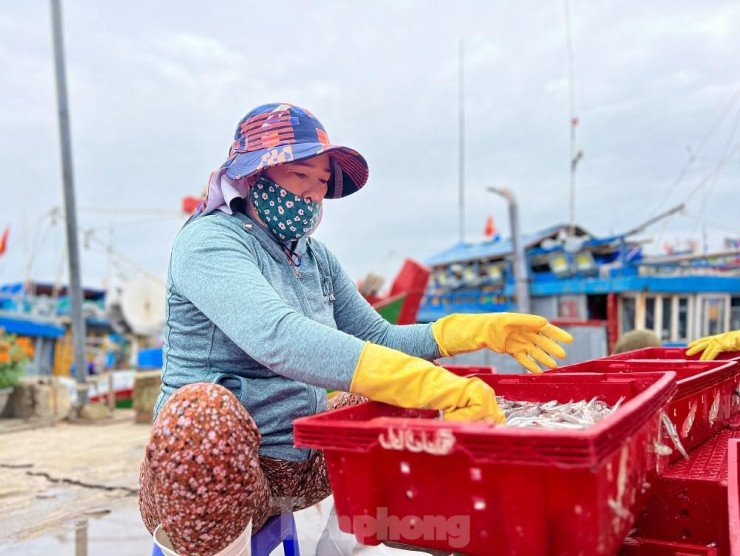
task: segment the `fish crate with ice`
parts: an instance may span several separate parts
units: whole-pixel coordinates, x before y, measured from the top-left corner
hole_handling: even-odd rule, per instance
[[[614,554],[624,540],[646,495],[647,484],[668,465],[664,451],[658,449],[662,414],[676,389],[674,373],[637,374],[478,375],[506,400],[565,403],[596,398],[612,406],[621,401],[619,408],[591,426],[577,430],[555,430],[441,420],[437,411],[405,409],[373,402],[299,419],[294,422],[295,445],[324,451],[341,530],[353,533],[360,543],[373,545],[386,540],[474,555],[501,554]]]
[[[740,377],[740,362],[732,361],[648,360],[619,360],[599,359],[565,366],[548,372],[557,373],[591,372],[624,374],[663,371],[675,372],[677,376],[677,391],[666,413],[668,417],[675,426],[679,439],[685,450],[690,450],[707,440],[728,424],[732,414],[740,409],[740,398],[737,394]],[[677,449],[670,460],[675,461],[682,456]]]

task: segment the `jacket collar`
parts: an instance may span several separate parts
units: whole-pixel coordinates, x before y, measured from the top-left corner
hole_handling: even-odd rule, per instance
[[[273,233],[262,224],[258,222],[243,212],[239,211],[235,211],[233,217],[238,219],[241,222],[244,229],[255,237],[263,248],[269,253],[278,256],[275,258],[286,258],[286,253],[282,245],[275,237]],[[310,241],[310,237],[304,236],[298,240],[294,252],[301,257],[305,254]]]

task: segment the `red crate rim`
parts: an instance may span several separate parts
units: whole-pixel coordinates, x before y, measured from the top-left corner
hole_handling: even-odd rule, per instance
[[[460,422],[401,417],[377,417],[369,421],[351,419],[360,406],[353,406],[326,413],[301,418],[294,421],[294,441],[297,446],[325,450],[346,450],[366,452],[380,443],[380,438],[391,430],[420,438],[438,438],[445,434],[455,437],[455,448],[467,451],[474,461],[494,448],[496,462],[539,464],[559,463],[565,466],[593,466],[622,444],[624,439],[632,435],[668,404],[676,389],[674,372],[642,373],[635,375],[585,373],[560,373],[549,375],[477,375],[495,388],[510,381],[514,384],[533,383],[556,384],[579,383],[645,383],[647,387],[622,404],[617,412],[582,430],[547,430],[506,427],[474,422]],[[385,411],[394,406],[369,401],[370,407]],[[533,459],[539,450],[542,460]],[[524,443],[527,449],[518,450]]]
[[[681,378],[677,375],[677,391],[674,399],[679,400],[731,379],[740,369],[740,361],[730,360],[720,360],[706,361],[679,359],[596,359],[573,364],[558,368],[547,372],[566,373],[571,372],[601,372],[601,369],[605,368],[611,371],[624,369],[628,375],[630,366],[641,365],[640,374],[646,370],[650,372],[663,372],[701,370],[691,377]],[[585,371],[579,371],[578,368],[586,368],[594,364],[597,369]],[[669,368],[665,369],[653,368],[659,366]]]

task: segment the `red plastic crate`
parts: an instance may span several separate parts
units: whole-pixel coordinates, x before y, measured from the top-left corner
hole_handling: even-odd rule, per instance
[[[736,429],[740,428],[740,414],[734,414],[731,418],[729,422],[728,427],[731,429]]]
[[[677,374],[677,391],[667,411],[667,415],[675,425],[684,448],[690,450],[702,443],[727,425],[732,415],[733,405],[737,407],[736,385],[740,375],[738,371],[739,363],[734,361],[648,360],[617,360],[599,359],[566,366],[549,372],[569,372],[637,373],[663,371],[671,371]],[[675,449],[670,461],[677,461],[682,455]],[[672,442],[666,437],[663,442],[672,447]]]
[[[585,430],[545,430],[498,426],[477,422],[456,422],[436,419],[437,411],[405,409],[373,402],[295,420],[294,435],[295,445],[324,450],[341,530],[353,533],[359,542],[373,545],[385,540],[476,555],[503,554],[614,554],[629,531],[635,515],[646,496],[646,485],[668,462],[653,450],[660,433],[660,415],[675,391],[675,373],[627,375],[550,373],[541,375],[500,375],[480,376],[500,395],[512,400],[566,402],[597,397],[612,405],[624,396],[620,409]]]
[[[605,360],[643,359],[674,359],[699,360],[701,353],[695,354],[691,356],[686,355],[687,348],[675,347],[649,347],[613,355],[606,357],[600,359]],[[717,360],[736,360],[740,359],[740,352],[724,352],[717,355]]]
[[[494,374],[496,371],[495,367],[489,366],[476,366],[454,365],[442,365],[444,368],[458,376],[466,377],[475,374]]]
[[[681,543],[676,543],[652,539],[634,538],[628,538],[618,553],[619,556],[695,556],[717,556],[718,552],[715,547],[700,545]]]
[[[740,439],[734,438],[729,440],[728,445],[728,464],[727,501],[730,554],[736,555],[740,553],[740,443]]]
[[[676,542],[686,542],[706,545],[715,544],[719,554],[730,554],[728,542],[728,444],[740,437],[740,431],[727,428],[691,452],[689,461],[681,460],[673,465],[660,477],[656,479],[650,490],[648,500],[634,524],[635,535]]]

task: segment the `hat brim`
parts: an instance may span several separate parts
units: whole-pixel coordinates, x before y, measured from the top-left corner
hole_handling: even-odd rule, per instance
[[[353,149],[338,145],[315,143],[300,143],[235,154],[223,164],[221,168],[226,168],[226,175],[231,179],[240,179],[248,177],[264,169],[282,164],[303,160],[325,153],[330,154],[334,165],[326,198],[338,198],[345,197],[361,189],[367,182],[369,174],[367,163],[363,156]]]

